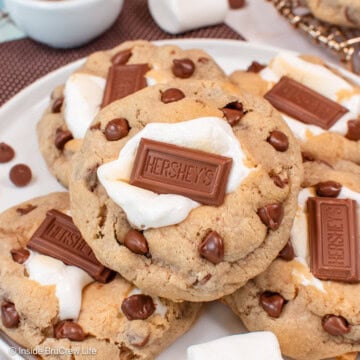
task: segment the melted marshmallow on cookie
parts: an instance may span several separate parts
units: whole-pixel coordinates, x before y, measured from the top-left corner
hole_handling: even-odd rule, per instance
[[[24,264],[31,280],[33,280],[45,286],[50,285],[56,285],[56,293],[59,303],[59,316],[60,320],[73,319],[77,319],[80,311],[82,299],[82,291],[85,286],[94,281],[85,271],[77,267],[65,265],[63,262],[48,256],[42,255],[34,251],[30,251],[30,256]]]
[[[106,83],[106,79],[96,76],[83,73],[73,73],[68,79],[65,85],[64,96],[64,116],[67,127],[71,132],[74,138],[79,139],[83,139],[88,128],[100,110]],[[155,84],[165,82],[169,79],[160,70],[152,69],[145,75],[148,86],[157,85]]]
[[[291,232],[291,240],[296,256],[295,260],[299,264],[293,269],[293,274],[300,282],[303,286],[314,286],[319,290],[325,292],[323,282],[315,277],[311,274],[309,264],[310,264],[309,239],[308,234],[307,203],[308,198],[311,197],[316,196],[315,189],[311,187],[309,188],[305,188],[300,191],[298,198],[298,207]],[[340,193],[336,198],[343,199],[352,199],[357,202],[358,212],[360,207],[360,194],[349,189],[349,188],[342,186]]]
[[[227,193],[233,192],[248,174],[252,170],[245,165],[246,157],[238,140],[235,136],[231,127],[223,119],[214,117],[205,117],[173,124],[163,123],[153,123],[149,124],[132,138],[128,142],[121,151],[118,159],[100,166],[97,173],[100,181],[111,199],[124,210],[130,223],[135,227],[141,229],[155,228],[179,223],[187,217],[191,210],[199,206],[199,203],[184,196],[172,194],[160,194],[128,184],[132,170],[137,150],[141,138],[149,139],[208,152],[232,158],[233,162],[226,189]]]
[[[260,72],[260,76],[265,80],[272,83],[278,82],[282,76],[288,76],[315,91],[347,108],[349,112],[342,116],[328,131],[345,135],[348,130],[347,120],[356,119],[360,114],[360,93],[349,83],[341,77],[333,73],[332,71],[321,65],[314,64],[304,60],[297,56],[287,53],[281,53],[272,60],[271,64]],[[327,131],[316,125],[308,125],[282,113],[284,119],[296,137],[305,141],[308,136],[319,135]]]

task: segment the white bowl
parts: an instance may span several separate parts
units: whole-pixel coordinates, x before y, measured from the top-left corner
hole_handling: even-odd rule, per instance
[[[123,4],[123,0],[60,0],[56,1],[36,0],[5,0],[5,7],[11,17],[18,27],[24,31],[27,35],[33,39],[51,46],[61,48],[68,48],[83,45],[99,35],[109,28],[116,20],[121,10]]]

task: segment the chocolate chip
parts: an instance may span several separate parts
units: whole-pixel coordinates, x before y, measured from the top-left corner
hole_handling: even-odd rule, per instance
[[[311,153],[307,152],[301,152],[302,157],[302,161],[305,162],[311,162],[315,161],[315,158]]]
[[[0,163],[5,163],[10,161],[14,158],[15,154],[15,153],[12,147],[7,144],[3,142],[1,142],[0,145]]]
[[[68,130],[64,130],[60,128],[59,127],[56,131],[55,138],[55,145],[57,149],[62,150],[67,142],[73,139],[72,133]]]
[[[99,122],[93,125],[91,125],[89,129],[93,131],[98,130],[102,129],[101,128],[101,124]]]
[[[181,78],[188,78],[192,76],[195,70],[195,65],[193,61],[187,58],[183,58],[185,59],[175,59],[173,60],[173,64],[172,71],[175,76]]]
[[[144,235],[139,231],[131,229],[132,230],[129,230],[125,237],[124,243],[127,248],[136,254],[145,255],[149,252],[148,244],[146,239]]]
[[[114,65],[125,65],[128,61],[132,55],[132,53],[131,49],[125,49],[127,50],[123,50],[115,54],[111,59],[111,63]]]
[[[222,108],[224,109],[221,109],[224,115],[228,122],[232,127],[238,124],[244,114],[243,111],[234,109],[226,108]]]
[[[17,207],[16,212],[21,216],[25,215],[29,213],[38,207],[31,204],[27,204],[29,205],[25,205],[27,206],[22,208],[18,208]]]
[[[180,90],[176,88],[172,88],[165,90],[161,95],[161,101],[166,104],[169,103],[178,101],[184,98],[185,98],[185,94]]]
[[[10,176],[10,179],[16,186],[21,187],[26,186],[30,182],[32,178],[32,174],[31,170],[27,165],[23,164],[18,164],[11,168],[9,176]]]
[[[221,109],[228,122],[231,126],[235,126],[241,119],[244,115],[244,111],[243,106],[241,102],[236,101],[228,104],[223,108]]]
[[[284,260],[289,261],[293,260],[295,258],[295,254],[294,249],[292,245],[290,238],[289,240],[285,246],[279,253],[278,257],[279,257]]]
[[[269,138],[268,136],[267,140],[277,151],[283,152],[287,150],[289,146],[288,138],[284,133],[280,131],[275,130],[271,132]]]
[[[249,66],[246,71],[249,72],[258,73],[265,68],[266,68],[266,65],[264,65],[256,61],[253,61]]]
[[[346,319],[341,316],[332,315],[328,314],[330,315],[325,315],[322,319],[322,326],[325,331],[330,334],[336,336],[343,335],[350,332],[351,328]]]
[[[64,101],[64,98],[62,97],[58,98],[56,98],[52,103],[51,108],[51,112],[54,113],[60,113],[61,111],[62,106]]]
[[[117,118],[112,120],[106,125],[105,130],[105,136],[108,141],[116,141],[128,135],[129,130],[129,126],[128,121],[124,118]]]
[[[20,318],[18,312],[17,312],[14,304],[10,302],[4,300],[1,305],[1,317],[3,325],[7,328],[14,328],[18,327],[20,320]]]
[[[73,341],[83,341],[85,338],[85,334],[81,326],[78,324],[68,320],[63,320],[65,321],[61,321],[54,326],[54,335],[56,339],[65,338],[66,338]]]
[[[269,291],[265,291],[260,297],[260,303],[262,307],[270,317],[277,318],[279,317],[285,304],[285,299],[280,294],[271,292]]]
[[[22,248],[23,249],[12,249],[10,252],[14,261],[20,264],[24,264],[30,255],[30,252],[26,249]]]
[[[276,186],[280,188],[284,188],[288,183],[288,182],[287,178],[286,180],[283,180],[279,177],[281,176],[275,175],[270,175],[271,178]]]
[[[136,347],[140,348],[145,346],[148,342],[150,338],[150,335],[145,336],[145,337],[133,335],[128,335],[128,340],[130,344]]]
[[[263,223],[272,230],[277,230],[279,227],[283,218],[284,214],[284,210],[282,204],[276,203],[272,204],[269,204],[264,207],[260,208],[257,213]]]
[[[229,0],[229,4],[231,9],[239,9],[244,7],[246,3],[245,0]]]
[[[346,138],[350,139],[348,140],[352,140],[356,141],[360,140],[360,120],[349,120],[348,123],[348,131],[346,135]]]
[[[151,297],[147,295],[137,294],[138,295],[133,295],[123,300],[121,307],[121,309],[129,321],[130,320],[144,320],[151,316],[155,310],[155,306]]]
[[[332,197],[336,198],[339,194],[341,190],[342,186],[340,183],[333,181],[328,181],[324,182],[321,182],[316,185],[316,194],[321,197]]]
[[[206,235],[200,245],[198,249],[200,255],[215,265],[223,261],[224,257],[224,242],[222,237],[215,231],[212,231]]]

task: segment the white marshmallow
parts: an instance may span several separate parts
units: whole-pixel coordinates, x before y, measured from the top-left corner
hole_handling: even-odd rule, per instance
[[[42,255],[32,251],[30,251],[30,256],[24,264],[31,280],[33,280],[45,286],[48,285],[56,285],[56,293],[59,303],[59,317],[61,320],[70,319],[77,319],[80,311],[82,299],[82,290],[85,286],[94,281],[85,271],[77,267],[65,265],[63,262],[48,256]]]
[[[263,332],[255,332],[230,336],[222,338],[209,342],[192,346],[187,349],[187,359],[190,360],[262,360],[283,360],[277,338],[272,332],[265,331]]]
[[[190,30],[211,25],[214,25],[223,22],[229,9],[228,0],[148,0],[148,4],[151,15],[160,28],[169,33],[176,34]]]
[[[81,73],[76,73],[71,75],[70,76],[65,84],[64,97],[64,115],[65,121],[74,138],[79,139],[83,139],[88,128],[100,109],[106,82],[105,78]]]
[[[128,141],[121,151],[118,159],[100,166],[97,172],[99,180],[104,187],[110,198],[124,210],[130,223],[135,227],[141,229],[155,228],[179,223],[185,219],[192,210],[201,204],[183,196],[172,194],[160,194],[128,184],[131,174],[138,146],[141,138],[149,139],[208,152],[232,158],[233,162],[226,189],[227,193],[234,191],[251,171],[245,164],[246,156],[242,149],[229,124],[220,118],[212,117],[206,117],[173,124],[167,123],[153,123],[149,124]]]

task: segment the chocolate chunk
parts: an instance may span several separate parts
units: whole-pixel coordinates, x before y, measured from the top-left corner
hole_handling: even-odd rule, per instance
[[[340,199],[330,198],[312,197],[307,200],[309,231],[310,263],[310,268],[315,277],[325,280],[331,280],[347,282],[360,282],[360,262],[358,258],[359,248],[359,242],[357,230],[357,205],[356,201],[349,199]]]
[[[321,182],[316,185],[316,194],[321,197],[331,197],[336,198],[340,193],[342,186],[340,183],[333,181],[327,181],[325,182]]]
[[[271,132],[269,138],[268,136],[267,141],[278,151],[283,152],[287,150],[289,146],[289,143],[288,138],[284,133],[280,131],[275,130]]]
[[[272,230],[277,230],[279,227],[282,221],[284,214],[283,204],[275,203],[274,204],[270,204],[257,210],[258,215],[263,223],[269,228]]]
[[[17,328],[19,324],[20,320],[20,318],[14,304],[10,302],[4,300],[1,305],[1,317],[4,327],[9,328]]]
[[[228,178],[232,164],[233,159],[201,151],[142,138],[140,142],[137,152],[130,180],[130,184],[162,194],[177,194],[185,196],[207,205],[221,205],[224,200]]]
[[[62,150],[67,142],[73,139],[73,137],[72,133],[68,130],[64,130],[60,128],[59,127],[56,131],[55,138],[55,145],[57,149]]]
[[[29,256],[30,256],[30,252],[26,249],[22,249],[12,249],[10,252],[13,260],[18,263],[21,264],[25,263]]]
[[[128,320],[144,320],[148,318],[153,314],[155,310],[155,306],[153,301],[151,297],[147,295],[141,294],[137,294],[124,299],[122,303],[121,308],[122,312],[124,313]]]
[[[246,3],[245,0],[229,0],[229,4],[231,9],[239,9],[244,7]]]
[[[209,58],[205,57],[200,57],[199,59],[198,57],[198,62],[205,64],[209,62],[210,61]]]
[[[106,125],[104,134],[105,134],[106,139],[109,141],[116,141],[128,135],[129,130],[129,126],[128,121],[124,118],[119,118],[111,120],[107,125]]]
[[[264,96],[276,109],[306,124],[315,125],[327,130],[348,111],[346,108],[305,86],[298,82],[287,77],[282,77],[280,81]]]
[[[149,252],[148,244],[146,239],[144,235],[139,231],[131,229],[127,233],[125,237],[124,243],[127,248],[136,254],[145,255]]]
[[[29,205],[25,205],[27,206],[22,208],[18,208],[17,207],[16,212],[21,216],[25,215],[29,213],[38,207],[31,204],[27,204]]]
[[[54,326],[54,335],[56,339],[66,338],[72,341],[83,341],[85,338],[85,334],[82,328],[79,324],[73,322],[73,321],[66,320],[60,322]]]
[[[14,158],[15,154],[15,153],[12,147],[7,144],[3,142],[1,142],[0,145],[0,163],[5,163],[10,161]]]
[[[146,64],[138,64],[134,65],[115,65],[111,66],[108,73],[106,85],[102,102],[102,108],[113,102],[117,100],[121,99],[146,87],[147,85],[145,74],[149,71],[149,66]]]
[[[23,164],[17,164],[11,168],[9,176],[14,185],[18,187],[23,187],[29,184],[32,178],[32,174],[31,170],[27,165]]]
[[[215,231],[212,231],[208,234],[207,234],[201,243],[198,250],[199,250],[200,255],[212,263],[216,265],[224,260],[224,242],[222,237]]]
[[[255,61],[253,61],[249,66],[247,69],[247,72],[259,73],[259,72],[265,68],[266,68],[266,65],[260,64],[259,62]]]
[[[279,257],[284,260],[289,261],[293,260],[295,258],[295,254],[294,249],[292,245],[290,238],[289,240],[285,246],[279,253],[278,257]]]
[[[128,61],[132,55],[132,50],[130,49],[125,49],[127,50],[123,50],[115,54],[111,59],[111,63],[114,65],[125,65]]]
[[[62,97],[58,97],[60,98],[56,98],[52,103],[51,108],[51,112],[54,113],[60,113],[61,111],[62,106],[64,101],[64,98]]]
[[[347,138],[350,140],[356,141],[360,140],[360,120],[349,120],[348,123],[348,131],[346,135],[346,139]]]
[[[334,336],[338,336],[346,334],[350,332],[351,328],[346,319],[341,316],[339,316],[328,314],[330,315],[325,315],[322,319],[322,326],[325,331],[330,334]]]
[[[83,239],[80,232],[74,224],[72,218],[54,209],[47,212],[46,217],[44,221],[32,236],[26,247],[62,261],[66,264],[76,266],[87,272],[96,280],[104,283],[108,281],[113,277],[114,273],[102,265],[96,258],[92,250]]]
[[[284,188],[288,183],[288,182],[287,178],[286,180],[283,180],[279,177],[281,176],[275,175],[270,175],[271,178],[276,186],[280,188]]]
[[[192,76],[195,70],[195,66],[194,62],[190,59],[186,58],[182,59],[175,59],[173,60],[173,64],[172,71],[175,76],[179,78],[184,78],[182,79],[188,78]]]
[[[166,90],[161,94],[161,101],[166,104],[169,103],[175,102],[185,98],[185,94],[179,89],[175,88],[171,88]]]
[[[285,299],[280,294],[271,292],[269,291],[265,291],[260,297],[260,303],[262,307],[270,317],[277,318],[279,318],[281,314],[283,308],[285,304]]]

